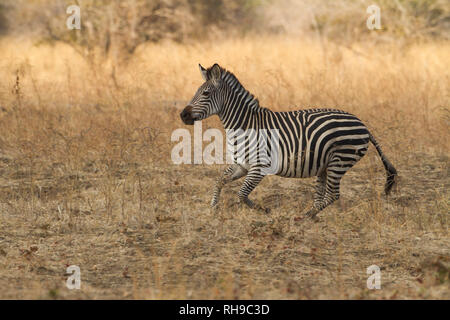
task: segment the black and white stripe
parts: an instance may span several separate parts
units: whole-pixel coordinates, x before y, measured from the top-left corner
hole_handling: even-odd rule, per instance
[[[275,130],[278,134],[278,142],[271,154],[276,154],[277,165],[274,174],[285,177],[305,178],[317,176],[317,184],[313,206],[306,214],[312,217],[339,198],[339,189],[341,177],[367,153],[369,141],[374,144],[383,162],[388,176],[385,188],[386,195],[390,192],[397,172],[384,155],[380,147],[363,123],[356,116],[340,110],[330,109],[314,109],[284,112],[275,112],[260,106],[258,100],[244,88],[233,74],[216,64],[209,69],[199,68],[206,82],[198,90],[189,104],[180,115],[185,124],[191,124],[215,114],[219,116],[226,130],[248,132],[271,132]],[[218,180],[214,189],[211,206],[217,205],[222,187],[227,183],[245,176],[244,182],[238,194],[241,201],[252,207],[257,206],[247,197],[267,173],[263,169],[265,165],[259,161],[248,161],[252,144],[250,140],[258,139],[247,134],[244,149],[237,147],[234,156],[235,163],[228,167]],[[245,161],[237,161],[239,150],[245,150]]]

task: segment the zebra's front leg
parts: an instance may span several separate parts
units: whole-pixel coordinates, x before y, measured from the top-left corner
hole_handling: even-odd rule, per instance
[[[256,167],[257,168],[251,168],[248,172],[245,179],[243,184],[238,194],[239,200],[250,208],[264,211],[264,212],[269,214],[270,210],[261,206],[256,204],[248,198],[249,195],[265,176],[260,168]]]
[[[237,164],[234,164],[229,166],[217,180],[216,184],[214,188],[213,195],[211,202],[211,207],[216,207],[219,200],[221,191],[224,185],[228,183],[238,179],[244,176],[247,172],[248,171],[241,166]]]

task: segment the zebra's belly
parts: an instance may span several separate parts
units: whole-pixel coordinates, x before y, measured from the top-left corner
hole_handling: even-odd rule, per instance
[[[309,170],[304,170],[305,158],[301,155],[292,156],[285,160],[280,163],[278,171],[276,175],[283,177],[290,178],[306,178],[318,175],[313,172]],[[319,166],[316,171],[320,171],[326,168],[326,166]]]
[[[345,171],[361,159],[366,153],[368,149],[368,143],[362,140],[361,144],[349,145],[339,145],[335,146],[331,145],[328,149],[321,152],[309,152],[307,157],[304,152],[300,155],[292,156],[280,161],[276,175],[283,177],[298,178],[307,178],[317,176],[326,170],[330,166]]]
[[[248,171],[258,167],[263,175],[276,175],[281,177],[294,178],[306,178],[315,176],[322,170],[326,170],[326,162],[316,166],[315,170],[304,170],[305,162],[306,158],[301,154],[288,157],[279,149],[278,152],[268,157],[250,157],[251,161],[246,153],[244,157],[243,155],[233,154],[232,159],[233,163],[239,165]]]
[[[301,178],[313,177],[319,175],[331,165],[341,171],[345,168],[350,168],[367,152],[369,137],[368,131],[357,119],[351,127],[348,123],[335,122],[329,120],[328,124],[333,124],[332,128],[323,132],[319,131],[316,135],[314,130],[305,135],[285,135],[280,138],[270,142],[270,149],[267,144],[259,144],[260,140],[250,135],[248,141],[253,142],[246,145],[246,140],[235,146],[229,143],[228,147],[232,150],[233,162],[240,165],[247,170],[258,168],[262,170],[261,175],[277,175],[282,177]],[[258,131],[254,131],[254,136],[258,138]]]

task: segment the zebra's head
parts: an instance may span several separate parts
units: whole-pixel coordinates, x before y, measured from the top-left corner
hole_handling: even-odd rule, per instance
[[[205,81],[199,88],[192,99],[180,114],[180,116],[183,122],[188,125],[193,125],[195,120],[196,121],[202,120],[220,112],[224,101],[224,82],[222,78],[223,74],[227,72],[216,63],[211,67],[207,69],[204,68],[199,64],[200,71],[202,76]]]

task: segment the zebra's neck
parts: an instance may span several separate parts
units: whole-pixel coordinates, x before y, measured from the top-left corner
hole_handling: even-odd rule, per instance
[[[227,71],[222,78],[228,85],[229,89],[229,92],[226,97],[224,105],[219,115],[225,129],[236,129],[240,128],[245,129],[259,121],[255,121],[262,113],[267,111],[268,109],[261,107],[257,98],[242,86],[242,85],[232,73]]]

